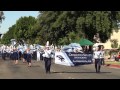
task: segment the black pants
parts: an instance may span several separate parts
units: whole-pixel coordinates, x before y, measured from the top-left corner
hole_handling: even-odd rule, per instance
[[[45,67],[46,73],[50,73],[51,62],[51,58],[44,58],[45,63]]]
[[[6,60],[6,53],[2,53],[2,59],[5,60]]]
[[[44,61],[43,60],[43,56],[42,55],[44,54],[40,54],[40,60]]]
[[[115,61],[119,61],[119,58],[117,57],[115,57]]]
[[[95,59],[95,68],[97,73],[100,72],[101,64],[101,59]]]
[[[104,58],[101,58],[101,65],[105,65],[105,63]]]

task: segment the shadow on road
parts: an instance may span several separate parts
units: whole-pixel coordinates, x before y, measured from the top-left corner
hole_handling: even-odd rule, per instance
[[[59,72],[50,72],[53,73],[97,73],[95,72],[70,72],[63,71]],[[112,73],[110,72],[99,72],[102,73]]]
[[[40,65],[33,65],[30,67],[40,67]]]

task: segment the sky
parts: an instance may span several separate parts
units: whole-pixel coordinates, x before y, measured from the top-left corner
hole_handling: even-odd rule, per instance
[[[16,24],[16,22],[20,17],[25,16],[32,16],[36,18],[38,18],[36,17],[40,14],[39,13],[38,11],[4,11],[5,21],[4,19],[0,25],[1,26],[0,29],[0,33],[4,34],[5,33],[9,30],[9,26],[10,27],[15,24]]]

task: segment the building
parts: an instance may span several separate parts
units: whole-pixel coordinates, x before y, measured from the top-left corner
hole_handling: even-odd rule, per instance
[[[117,40],[118,46],[119,48],[120,42],[120,38],[119,40],[120,36],[120,30],[117,31],[119,32],[115,32],[115,30],[114,30],[109,40],[105,43],[104,44],[105,49],[112,49],[111,44],[112,44],[111,40]]]

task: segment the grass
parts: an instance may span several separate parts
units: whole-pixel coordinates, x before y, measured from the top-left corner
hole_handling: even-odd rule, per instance
[[[120,65],[120,62],[114,61],[108,61],[106,62],[105,63],[105,64],[109,64]]]

